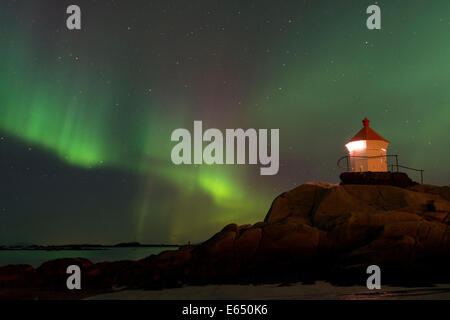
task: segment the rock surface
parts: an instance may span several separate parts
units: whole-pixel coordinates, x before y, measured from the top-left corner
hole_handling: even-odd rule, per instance
[[[65,259],[47,262],[35,270],[29,266],[0,267],[0,287],[22,286],[27,284],[16,275],[23,275],[30,279],[30,285],[37,285],[60,290],[65,284],[65,267],[69,264],[79,264],[86,276],[85,286],[96,290],[122,286],[137,288],[155,288],[180,286],[184,284],[285,282],[324,280],[340,283],[365,283],[367,278],[366,269],[368,265],[377,264],[382,268],[384,282],[398,283],[427,282],[449,282],[450,252],[450,187],[418,185],[407,189],[388,185],[336,185],[325,183],[307,183],[282,194],[275,199],[263,222],[242,226],[231,224],[200,245],[182,247],[178,250],[166,251],[141,260],[94,264],[84,259]]]

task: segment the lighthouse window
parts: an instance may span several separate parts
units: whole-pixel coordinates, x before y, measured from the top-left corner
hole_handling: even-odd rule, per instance
[[[347,148],[349,152],[366,149],[366,141],[354,141],[347,144],[346,145]]]

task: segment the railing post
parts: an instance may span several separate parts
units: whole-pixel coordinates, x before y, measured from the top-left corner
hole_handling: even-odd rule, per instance
[[[351,171],[348,169],[350,169],[349,166],[349,156],[346,157],[347,167],[347,171]]]
[[[421,170],[421,184],[423,184],[423,170]]]
[[[399,171],[398,162],[398,157],[399,156],[395,155],[396,161],[397,173]]]

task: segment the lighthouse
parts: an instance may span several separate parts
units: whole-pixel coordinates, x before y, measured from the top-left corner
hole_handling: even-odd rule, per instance
[[[348,151],[350,160],[350,172],[387,172],[387,159],[386,157],[389,141],[384,138],[369,127],[370,122],[366,117],[363,121],[363,128],[351,139],[345,145]]]

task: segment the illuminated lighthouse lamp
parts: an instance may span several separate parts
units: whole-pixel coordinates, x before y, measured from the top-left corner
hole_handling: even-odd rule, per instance
[[[386,150],[390,142],[381,136],[368,126],[370,122],[367,118],[364,118],[363,123],[364,127],[345,145],[348,151],[350,159],[350,171],[355,172],[387,172],[387,165]]]

